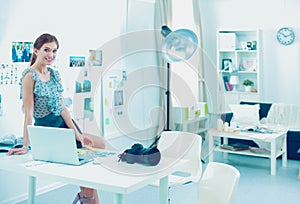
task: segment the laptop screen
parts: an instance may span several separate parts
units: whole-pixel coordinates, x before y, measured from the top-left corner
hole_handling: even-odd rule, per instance
[[[76,143],[75,133],[73,129],[61,128],[48,127],[40,126],[33,126],[29,125],[28,128],[29,139],[31,147],[32,156],[34,160],[41,160],[51,162],[69,164],[76,165],[80,165],[81,162],[79,162],[77,150]]]

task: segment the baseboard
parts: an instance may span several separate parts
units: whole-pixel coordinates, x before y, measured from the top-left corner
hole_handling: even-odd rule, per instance
[[[68,185],[67,184],[59,182],[54,182],[56,183],[52,183],[48,185],[47,185],[37,188],[36,193],[36,195],[40,195],[51,191],[62,187],[66,185]],[[27,192],[20,195],[4,200],[0,200],[0,204],[8,204],[22,202],[28,199],[28,194]]]

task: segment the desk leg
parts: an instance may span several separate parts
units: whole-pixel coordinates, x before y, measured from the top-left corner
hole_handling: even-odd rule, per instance
[[[115,194],[114,195],[114,202],[112,203],[117,204],[123,204],[124,202],[124,195],[122,194],[117,193]]]
[[[276,141],[272,141],[271,144],[271,159],[270,157],[271,163],[271,175],[276,175]]]
[[[282,165],[283,167],[287,167],[287,135],[285,134],[284,138],[283,136],[282,147],[282,152],[283,150],[282,159]]]
[[[209,132],[208,137],[208,150],[209,162],[213,162],[214,158],[214,138]]]
[[[188,123],[183,123],[182,127],[182,131],[188,131],[187,124]]]
[[[160,179],[160,204],[167,204],[168,202],[168,176],[165,177]]]
[[[34,204],[35,202],[36,186],[36,177],[32,176],[29,176],[29,181],[28,179],[29,183],[28,196],[28,204]]]
[[[223,144],[227,145],[228,143],[228,138],[224,137],[223,138]],[[223,157],[224,159],[228,159],[228,153],[224,152],[223,153]]]

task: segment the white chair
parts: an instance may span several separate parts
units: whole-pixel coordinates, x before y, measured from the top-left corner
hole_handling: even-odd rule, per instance
[[[233,202],[234,196],[237,189],[238,183],[239,183],[240,175],[239,171],[234,167],[227,164],[216,162],[209,162],[207,166],[199,183],[199,204],[232,204]]]
[[[192,182],[197,182],[200,180],[202,172],[201,153],[202,137],[196,134],[188,132],[174,131],[164,131],[161,135],[157,146],[160,151],[162,156],[181,159],[185,159],[189,161],[187,165],[183,167],[180,171],[176,172],[168,177],[169,188],[174,186],[186,184]],[[151,185],[159,186],[159,181],[158,181]]]

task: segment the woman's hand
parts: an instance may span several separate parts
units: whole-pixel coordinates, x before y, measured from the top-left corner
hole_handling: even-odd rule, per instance
[[[89,136],[84,133],[83,134],[83,141],[84,145],[93,146],[94,146],[94,142],[93,141]]]
[[[89,135],[84,133],[80,135],[80,143],[81,141],[83,148],[85,145],[90,146],[94,146],[94,144],[93,140],[88,136]]]
[[[26,146],[21,147],[23,148],[13,148],[9,149],[8,154],[7,152],[8,157],[10,155],[19,155],[26,154],[28,151],[28,147]]]

